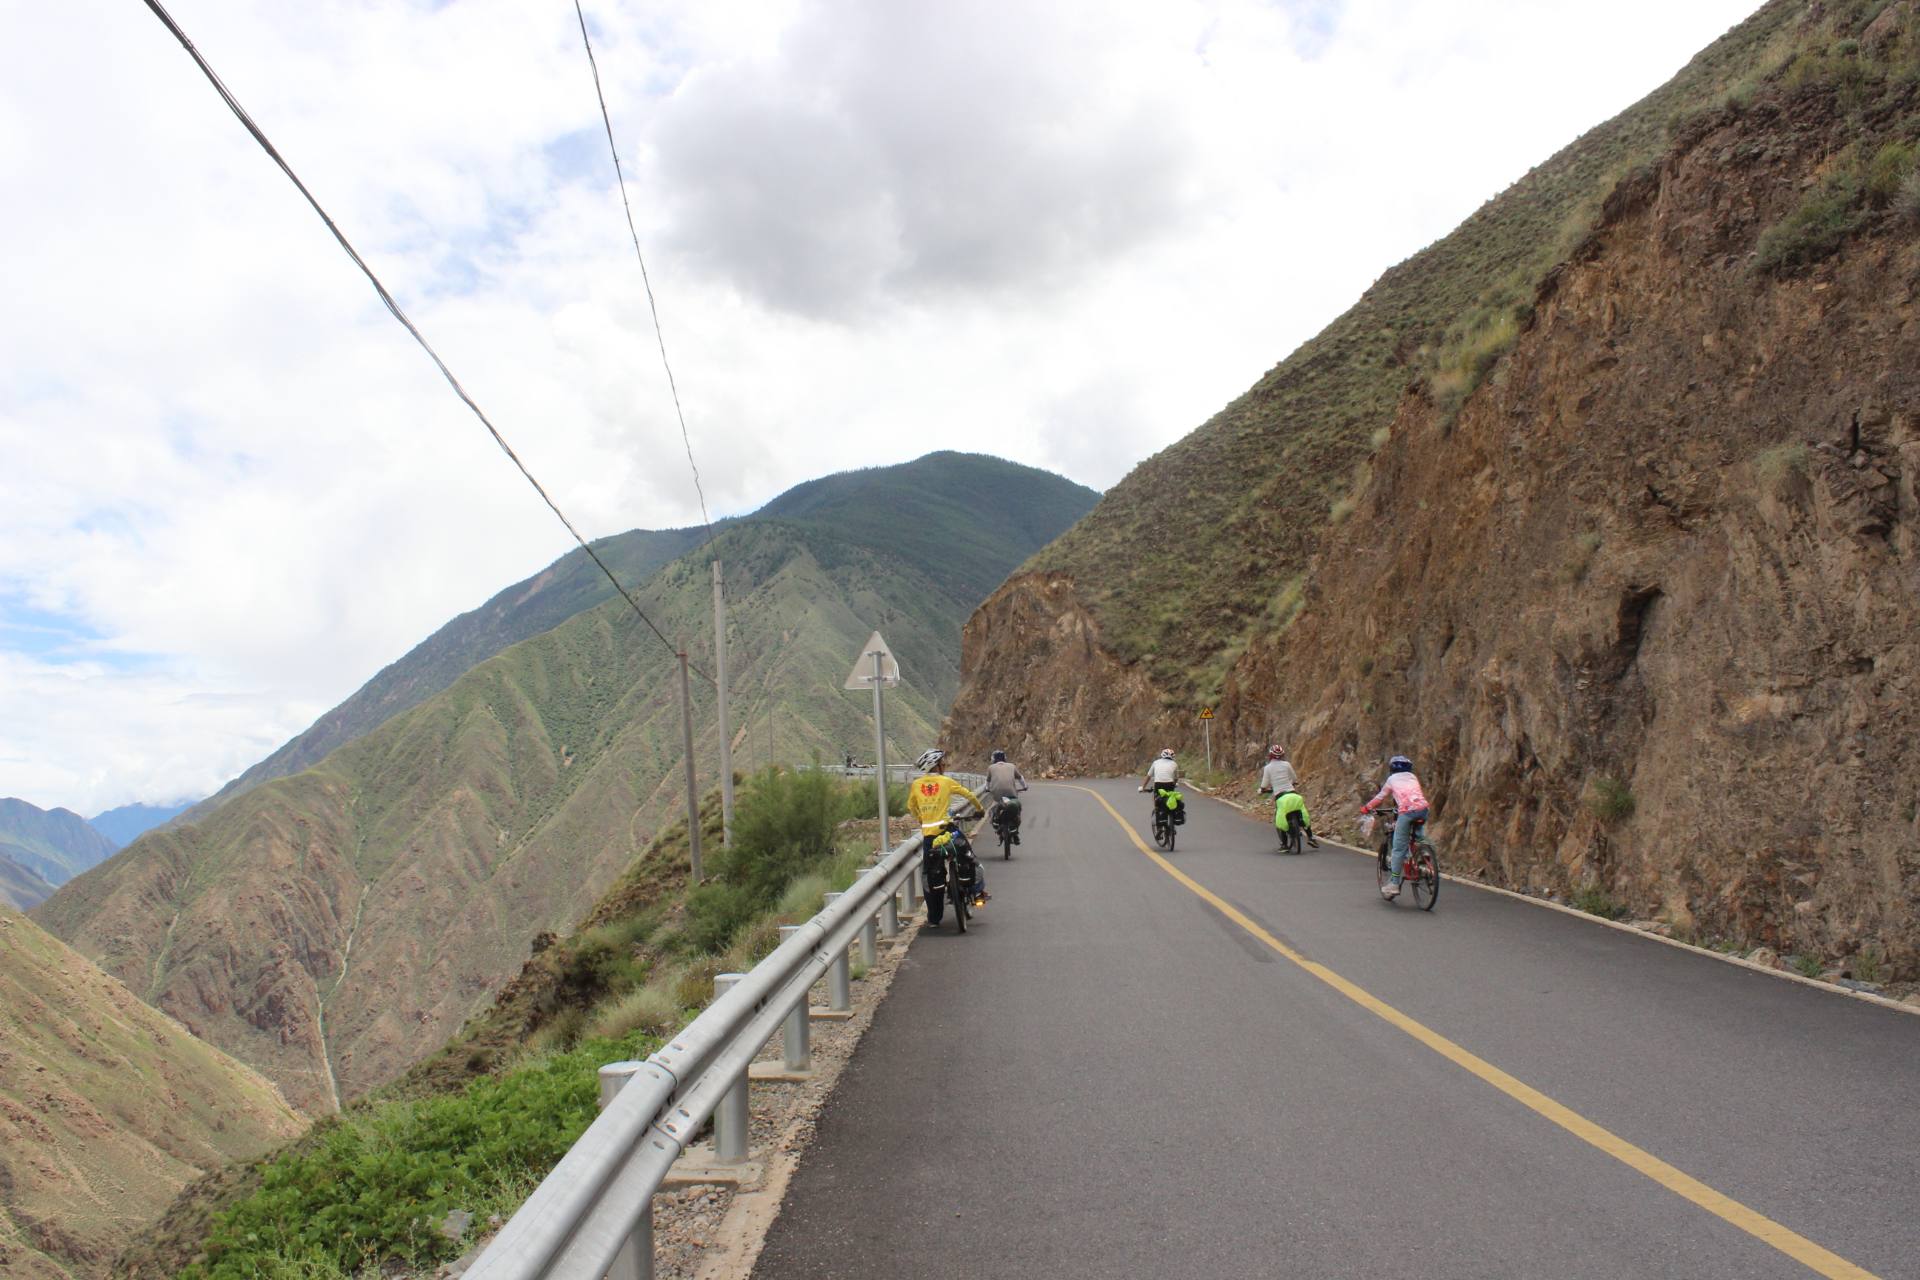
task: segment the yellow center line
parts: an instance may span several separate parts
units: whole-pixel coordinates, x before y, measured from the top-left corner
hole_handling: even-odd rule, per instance
[[[1869,1272],[1727,1196],[1561,1104],[1391,1006],[1322,964],[1310,961],[1156,852],[1105,798],[1089,788],[1073,786],[1097,800],[1129,836],[1135,846],[1166,873],[1275,952],[1356,1003],[1566,1131],[1823,1276],[1841,1280],[1877,1280]]]

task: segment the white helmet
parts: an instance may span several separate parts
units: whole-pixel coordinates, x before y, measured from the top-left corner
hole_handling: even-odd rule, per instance
[[[1159,758],[1171,760],[1176,758],[1174,750],[1170,748],[1164,749],[1159,753]]]
[[[915,761],[915,767],[922,772],[931,773],[936,771],[944,758],[944,752],[937,747],[926,751]]]

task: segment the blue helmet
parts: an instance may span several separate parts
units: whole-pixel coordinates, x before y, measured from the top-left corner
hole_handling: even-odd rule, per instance
[[[1413,764],[1409,757],[1402,754],[1396,754],[1389,759],[1388,766],[1389,774],[1413,771]]]

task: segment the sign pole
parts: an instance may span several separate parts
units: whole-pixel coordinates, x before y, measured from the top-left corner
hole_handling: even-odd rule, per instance
[[[1211,718],[1203,720],[1203,734],[1205,745],[1206,766],[1211,774],[1213,766],[1211,751],[1211,743],[1210,734]]]
[[[871,654],[873,669],[871,677],[874,697],[875,759],[877,798],[877,811],[879,818],[880,851],[883,855],[890,847],[888,784],[886,768],[883,696],[884,676],[883,665],[884,651],[876,649]]]

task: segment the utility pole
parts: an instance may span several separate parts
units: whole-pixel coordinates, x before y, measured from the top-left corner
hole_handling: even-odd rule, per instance
[[[732,746],[728,702],[726,619],[723,594],[721,562],[716,559],[712,564],[715,626],[716,667],[723,829],[723,846],[730,848],[734,800],[734,777],[732,763]]]
[[[683,645],[678,651],[680,695],[683,724],[683,749],[685,764],[689,840],[692,882],[696,885],[703,881],[699,803],[693,746],[694,742],[688,657]]]

